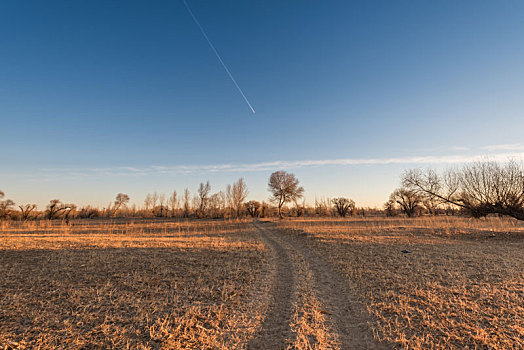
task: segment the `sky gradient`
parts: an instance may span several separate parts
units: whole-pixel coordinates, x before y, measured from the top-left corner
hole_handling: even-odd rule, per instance
[[[19,204],[36,203],[42,208],[52,198],[79,204],[107,205],[119,191],[130,194],[132,203],[141,204],[147,192],[195,191],[200,181],[210,180],[214,192],[243,175],[250,190],[250,199],[268,199],[267,181],[272,171],[283,169],[294,172],[306,189],[306,197],[310,203],[315,197],[348,196],[361,205],[380,206],[398,184],[402,170],[412,167],[444,167],[488,155],[495,159],[524,158],[524,2],[514,1],[453,1],[441,2],[399,1],[186,1],[255,110],[253,115],[181,1],[0,1],[0,189]]]

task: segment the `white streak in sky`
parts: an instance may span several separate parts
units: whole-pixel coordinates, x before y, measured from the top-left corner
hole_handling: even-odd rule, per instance
[[[277,161],[254,163],[239,163],[187,165],[132,167],[86,168],[82,169],[76,168],[50,168],[40,169],[40,171],[54,178],[66,176],[74,178],[81,177],[104,176],[125,176],[179,175],[201,173],[227,173],[271,171],[287,169],[314,168],[329,166],[358,166],[381,165],[409,165],[414,166],[438,164],[461,164],[486,160],[504,162],[510,159],[519,160],[524,160],[524,152],[510,152],[506,153],[479,154],[475,155],[451,155],[384,158],[355,158]]]
[[[524,151],[524,143],[517,143],[515,144],[505,144],[489,145],[481,148],[490,151]]]
[[[251,104],[237,83],[230,71],[225,64],[222,59],[218,52],[208,37],[206,33],[201,25],[193,13],[186,1],[187,0],[183,0],[184,5],[195,22],[199,28],[202,34],[215,54],[218,59],[225,70],[236,87],[251,110],[255,115],[255,111]]]

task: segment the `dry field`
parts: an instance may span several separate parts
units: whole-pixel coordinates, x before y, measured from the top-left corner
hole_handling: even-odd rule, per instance
[[[413,349],[524,349],[524,223],[508,219],[490,218],[482,220],[440,217],[442,218],[397,219],[289,220],[277,224],[281,234],[297,237],[331,263],[338,272],[344,275],[351,287],[351,291],[366,307],[375,336],[393,347]]]
[[[75,221],[73,227],[56,222],[0,223],[0,349],[89,349],[93,348],[168,349],[277,349],[286,348],[309,349],[386,349],[395,348],[524,349],[524,225],[512,220],[493,218],[482,220],[443,217],[411,219],[359,218],[337,219],[298,219],[253,221],[99,220]]]
[[[251,224],[244,222],[229,223],[208,221],[188,222],[152,222],[131,220],[111,222],[94,220],[75,223],[72,227],[57,223],[39,222],[23,224],[3,224],[0,236],[0,348],[55,349],[124,348],[143,349],[172,348],[234,348],[251,338],[265,312],[268,271],[264,249]]]

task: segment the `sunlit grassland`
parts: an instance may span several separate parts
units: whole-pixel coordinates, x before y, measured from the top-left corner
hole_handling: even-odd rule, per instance
[[[340,272],[347,276],[349,284],[367,307],[377,337],[410,349],[443,348],[465,348],[515,349],[524,347],[524,225],[516,220],[501,218],[489,218],[480,220],[451,217],[429,217],[416,219],[387,218],[311,219],[287,220],[279,223],[280,227],[290,234],[307,234],[309,245],[324,254]]]

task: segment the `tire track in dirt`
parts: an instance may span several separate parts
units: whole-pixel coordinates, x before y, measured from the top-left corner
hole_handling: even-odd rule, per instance
[[[349,282],[333,269],[335,268],[321,256],[307,247],[305,239],[297,235],[275,232],[273,224],[260,222],[254,224],[265,241],[281,254],[288,256],[288,268],[292,270],[293,266],[289,261],[290,252],[286,252],[286,249],[292,249],[304,257],[308,264],[308,268],[312,271],[315,283],[314,292],[323,305],[330,326],[336,333],[342,349],[387,349],[382,345],[377,343],[367,322],[369,317],[364,307],[358,300],[356,296],[351,292]],[[289,321],[287,319],[273,320],[272,322],[284,323]],[[280,347],[267,346],[266,349],[276,349]],[[278,316],[273,313],[272,317]]]
[[[292,318],[293,308],[293,298],[295,287],[295,281],[293,264],[287,250],[275,240],[272,236],[255,224],[262,239],[265,245],[269,247],[273,254],[275,273],[271,300],[268,311],[260,330],[258,334],[248,345],[248,349],[283,349],[287,348],[286,342],[289,338],[291,334],[290,323]]]

